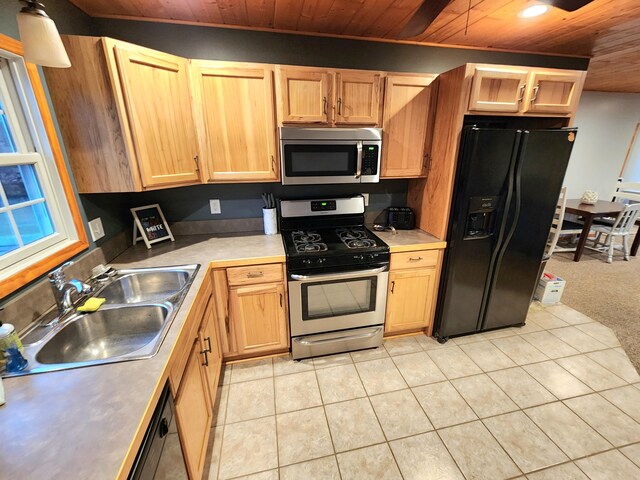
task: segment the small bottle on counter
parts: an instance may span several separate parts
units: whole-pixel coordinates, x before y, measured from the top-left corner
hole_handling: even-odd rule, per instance
[[[5,351],[12,347],[16,347],[20,352],[20,353],[24,353],[24,349],[20,339],[19,338],[13,325],[0,321],[0,351]]]
[[[5,403],[5,394],[3,385],[1,376],[0,378],[0,406],[4,405]]]
[[[3,363],[7,372],[14,372],[22,370],[27,366],[27,360],[23,357],[24,349],[20,339],[17,334],[13,324],[3,323],[0,320],[0,367]]]

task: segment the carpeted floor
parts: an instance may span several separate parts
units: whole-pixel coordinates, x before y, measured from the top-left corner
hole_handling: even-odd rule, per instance
[[[606,263],[606,254],[585,250],[580,262],[573,262],[573,253],[555,253],[547,264],[546,271],[559,276],[568,281],[562,298],[563,303],[597,320],[613,329],[627,354],[636,367],[640,372],[640,256],[630,257],[630,261],[624,261],[621,252],[615,252],[613,264]]]

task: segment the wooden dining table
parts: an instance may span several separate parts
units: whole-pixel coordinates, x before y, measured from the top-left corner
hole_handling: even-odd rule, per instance
[[[583,204],[580,199],[568,199],[566,205],[565,212],[577,215],[583,218],[584,224],[577,246],[574,256],[574,261],[578,262],[581,258],[594,219],[605,217],[617,217],[619,213],[623,210],[625,204],[618,202],[605,201],[599,200],[593,205]],[[636,256],[640,242],[640,228],[635,236],[630,253],[632,256]]]

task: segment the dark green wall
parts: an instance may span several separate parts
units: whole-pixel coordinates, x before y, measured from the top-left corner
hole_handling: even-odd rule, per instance
[[[325,37],[233,29],[228,29],[159,23],[105,19],[96,19],[96,27],[105,35],[190,58],[287,64],[395,71],[441,73],[466,63],[477,62],[576,69],[586,69],[589,60],[578,58],[438,47]]]

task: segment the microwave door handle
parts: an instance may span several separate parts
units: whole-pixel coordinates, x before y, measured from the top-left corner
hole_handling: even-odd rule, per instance
[[[355,178],[360,178],[361,176],[362,168],[363,146],[363,142],[361,141],[357,141],[357,162]]]

